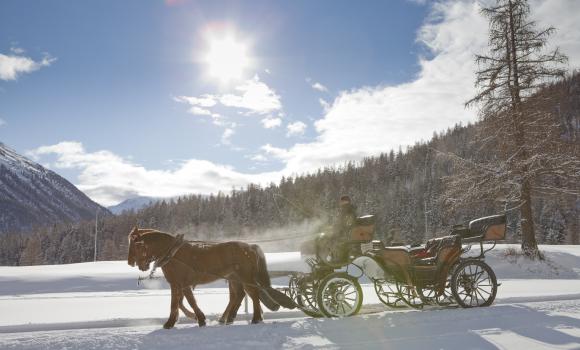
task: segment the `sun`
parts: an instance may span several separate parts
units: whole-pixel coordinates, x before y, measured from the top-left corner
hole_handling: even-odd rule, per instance
[[[221,83],[226,84],[232,81],[242,79],[245,70],[250,67],[251,62],[248,50],[248,44],[240,39],[235,35],[230,33],[220,35],[210,34],[207,39],[208,43],[208,50],[204,58],[205,63],[208,65],[208,72],[209,76],[217,80]]]

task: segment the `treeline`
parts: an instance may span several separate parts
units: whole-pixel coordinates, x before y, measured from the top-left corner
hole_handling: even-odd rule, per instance
[[[502,212],[506,209],[501,201],[487,201],[450,211],[443,205],[441,199],[445,191],[445,179],[454,169],[449,153],[467,159],[473,158],[483,152],[493,158],[493,145],[484,147],[474,141],[477,125],[458,126],[436,135],[427,143],[420,143],[405,150],[398,150],[335,167],[320,169],[315,173],[283,178],[280,183],[262,187],[254,185],[227,193],[205,196],[186,196],[174,200],[158,202],[141,210],[102,218],[98,223],[97,260],[125,259],[127,250],[127,234],[134,225],[176,233],[186,233],[189,238],[205,240],[246,239],[293,236],[323,229],[325,224],[332,221],[340,195],[350,195],[360,214],[375,214],[377,218],[377,238],[389,242],[415,243],[448,232],[451,226],[478,217]],[[94,255],[95,221],[88,221],[74,224],[63,224],[37,228],[31,233],[13,233],[0,236],[0,265],[52,264],[91,261]],[[579,216],[580,200],[577,196],[563,195],[536,198],[533,210],[538,242],[552,244],[578,244],[580,229]],[[561,125],[561,136],[566,142],[580,144],[580,75],[576,75],[548,88],[563,91],[558,101],[551,101],[555,123]],[[517,211],[509,211],[508,216],[508,241],[515,242],[519,240],[520,229]],[[281,250],[296,249],[299,239],[270,244],[268,248]]]

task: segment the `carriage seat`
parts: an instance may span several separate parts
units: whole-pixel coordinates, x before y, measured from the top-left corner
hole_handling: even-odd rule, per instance
[[[438,261],[444,260],[451,251],[457,251],[461,249],[461,239],[459,235],[451,235],[443,237],[430,239],[426,242],[425,249],[428,257],[422,258],[415,261],[416,265],[430,265],[434,264]]]
[[[492,215],[494,216],[483,217],[478,219],[472,220],[469,224],[469,230],[473,235],[477,236],[481,236],[483,240],[501,240],[505,239],[506,227],[506,215]]]
[[[454,225],[452,229],[451,233],[460,235],[463,240],[470,243],[481,241],[496,241],[505,239],[506,229],[506,217],[504,213],[500,215],[494,215],[476,219],[469,222],[468,226],[460,225]]]

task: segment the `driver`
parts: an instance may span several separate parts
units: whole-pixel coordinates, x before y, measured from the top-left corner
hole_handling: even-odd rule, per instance
[[[329,255],[325,257],[327,261],[334,263],[338,263],[346,261],[348,259],[349,249],[348,243],[350,240],[351,231],[356,221],[356,208],[352,203],[350,197],[345,195],[340,198],[339,203],[339,210],[337,219],[332,227],[332,231],[320,244],[324,246],[329,250]]]

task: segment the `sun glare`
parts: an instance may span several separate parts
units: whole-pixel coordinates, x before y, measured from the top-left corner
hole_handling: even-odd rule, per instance
[[[248,53],[248,45],[231,34],[220,36],[208,36],[208,50],[204,60],[208,65],[208,74],[213,78],[217,79],[221,83],[225,83],[242,78],[244,72],[250,65],[250,59]]]

